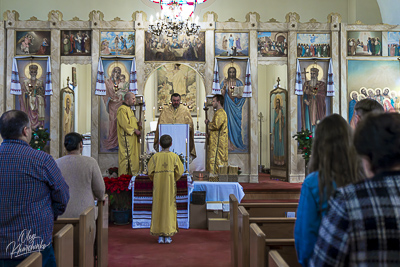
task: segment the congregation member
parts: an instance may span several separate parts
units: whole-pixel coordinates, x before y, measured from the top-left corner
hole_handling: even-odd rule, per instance
[[[160,143],[162,150],[152,156],[149,162],[148,171],[150,179],[153,181],[153,194],[152,213],[150,230],[150,234],[154,236],[159,236],[158,243],[164,243],[168,244],[172,242],[172,236],[178,232],[176,197],[176,181],[178,181],[182,175],[184,170],[183,165],[178,155],[168,150],[172,145],[172,138],[168,135],[163,135],[160,139]]]
[[[189,147],[190,159],[192,160],[196,157],[196,153],[194,139],[194,131],[193,120],[189,109],[185,106],[181,104],[181,97],[179,93],[175,93],[171,95],[171,100],[172,104],[167,107],[162,109],[158,121],[154,141],[154,147],[155,151],[159,151],[159,124],[189,124]]]
[[[354,138],[354,144],[357,151],[362,158],[362,162],[368,179],[338,189],[329,202],[330,209],[322,221],[317,242],[309,266],[400,266],[400,141],[400,113],[384,113],[382,114],[371,114],[361,121],[357,127]]]
[[[9,267],[16,266],[33,252],[41,251],[43,266],[55,267],[56,265],[52,241],[54,221],[65,211],[69,198],[69,188],[52,156],[42,151],[35,150],[29,146],[32,135],[31,125],[27,114],[18,110],[11,110],[2,114],[0,118],[0,133],[3,140],[0,149],[0,265]]]
[[[360,160],[352,143],[352,130],[348,123],[339,114],[333,114],[323,119],[317,126],[315,135],[312,146],[312,151],[309,166],[310,173],[305,179],[301,189],[301,193],[298,207],[294,233],[296,250],[299,263],[303,266],[309,266],[309,260],[312,254],[314,246],[318,236],[318,231],[322,219],[326,214],[328,207],[328,201],[337,187],[341,187],[358,181],[364,177]]]
[[[140,146],[139,139],[141,135],[141,129],[140,131],[141,124],[137,120],[134,112],[131,108],[135,105],[136,98],[134,94],[130,92],[125,94],[123,104],[118,108],[117,115],[117,130],[119,150],[118,153],[118,160],[119,164],[118,175],[120,176],[123,174],[134,175],[139,172],[139,168]]]
[[[212,102],[213,108],[215,111],[212,121],[205,120],[205,124],[208,124],[208,128],[210,132],[209,137],[208,169],[210,173],[215,174],[219,174],[219,165],[228,165],[228,129],[227,125],[228,121],[226,112],[223,108],[224,98],[222,95],[214,95]]]
[[[82,156],[83,144],[83,139],[81,134],[75,132],[71,132],[66,135],[64,139],[64,146],[68,154],[56,160],[57,165],[60,169],[63,176],[69,187],[70,195],[70,199],[65,212],[60,218],[77,218],[89,207],[95,207],[95,197],[99,200],[103,200],[105,192],[105,184],[97,161],[93,157]],[[97,208],[93,220],[97,220]]]
[[[384,109],[382,105],[377,101],[373,99],[366,98],[361,100],[355,104],[354,108],[355,114],[355,125],[357,125],[367,114],[372,113],[383,113]]]

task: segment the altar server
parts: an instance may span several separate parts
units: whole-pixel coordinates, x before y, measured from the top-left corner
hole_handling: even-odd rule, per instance
[[[150,234],[154,236],[159,236],[158,243],[166,243],[168,244],[172,242],[171,236],[175,235],[178,231],[176,197],[176,181],[178,181],[184,172],[183,165],[178,155],[168,150],[172,144],[172,138],[168,135],[163,135],[160,139],[160,144],[162,148],[162,151],[157,153],[152,156],[149,162],[148,171],[150,179],[153,181],[153,194],[152,217],[151,221]]]

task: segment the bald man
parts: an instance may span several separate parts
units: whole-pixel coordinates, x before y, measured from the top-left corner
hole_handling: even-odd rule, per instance
[[[117,130],[119,150],[118,156],[119,164],[119,171],[118,175],[126,174],[131,175],[136,175],[139,171],[139,165],[140,145],[138,139],[141,135],[141,131],[139,130],[140,122],[139,125],[132,108],[135,103],[135,96],[132,92],[125,93],[123,104],[118,108],[117,115]]]

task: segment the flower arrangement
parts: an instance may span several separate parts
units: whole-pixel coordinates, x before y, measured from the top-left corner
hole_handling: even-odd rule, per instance
[[[307,165],[311,155],[312,144],[313,136],[311,131],[302,129],[302,130],[293,136],[294,139],[298,141],[298,146],[302,153],[305,160],[306,164]]]
[[[118,167],[110,167],[107,171],[108,175],[117,177],[118,175]]]
[[[104,180],[107,194],[110,196],[110,205],[112,209],[117,210],[130,210],[132,203],[131,193],[128,187],[130,183],[132,175],[122,175],[116,178],[104,177]]]

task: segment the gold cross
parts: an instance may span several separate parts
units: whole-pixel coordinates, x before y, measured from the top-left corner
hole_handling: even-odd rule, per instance
[[[164,167],[165,170],[168,166],[168,165],[165,161],[164,164],[161,165]]]

